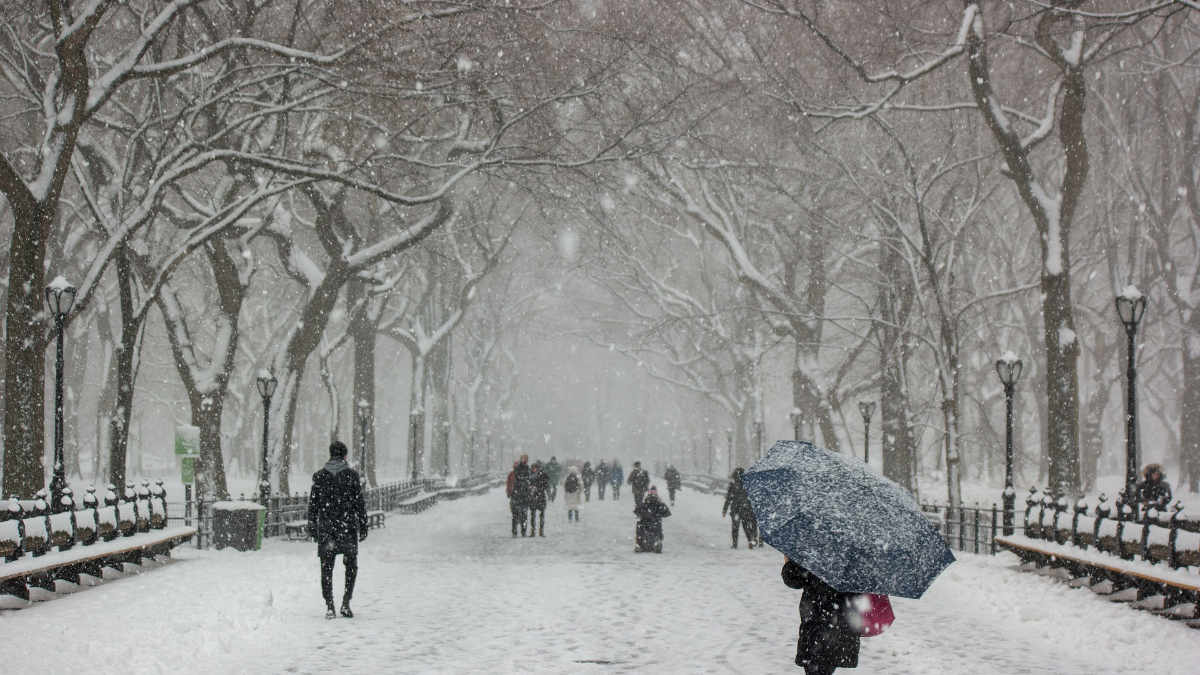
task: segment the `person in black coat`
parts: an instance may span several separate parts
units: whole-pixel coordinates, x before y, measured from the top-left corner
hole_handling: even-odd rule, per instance
[[[638,519],[635,536],[636,542],[634,552],[652,552],[661,553],[663,540],[662,519],[671,516],[671,510],[659,500],[656,487],[652,485],[642,501],[635,506],[634,512]]]
[[[675,494],[681,487],[681,475],[677,469],[669,463],[664,473],[664,478],[668,487],[669,499],[669,503],[673,506],[675,502]]]
[[[1136,495],[1145,513],[1148,509],[1166,510],[1172,498],[1172,491],[1160,464],[1154,463],[1146,466],[1143,470],[1143,481],[1136,485]]]
[[[583,487],[584,501],[590,502],[590,496],[591,488],[594,478],[594,471],[590,462],[589,461],[585,461],[580,472],[580,477]]]
[[[799,630],[795,663],[805,669],[806,675],[829,675],[837,668],[857,668],[860,638],[849,625],[846,619],[845,609],[852,595],[838,592],[798,564],[788,558],[781,571],[782,580],[788,587],[803,590],[800,606],[801,624]]]
[[[513,487],[510,496],[510,509],[512,516],[512,536],[517,537],[518,523],[521,536],[526,536],[527,528],[527,521],[531,483],[531,471],[528,461],[528,455],[522,454],[513,469]],[[529,536],[533,536],[531,531]]]
[[[738,467],[733,471],[727,490],[722,511],[723,518],[728,512],[731,522],[731,528],[732,548],[736,549],[738,545],[738,537],[739,523],[744,530],[749,548],[753,550],[757,537],[757,523],[742,481],[745,469]]]
[[[631,487],[634,496],[635,506],[641,504],[644,495],[650,483],[650,477],[647,471],[641,468],[641,461],[635,461],[631,472],[628,477],[627,482]]]
[[[547,498],[550,484],[549,477],[542,464],[539,460],[533,464],[532,471],[530,475],[528,505],[530,513],[529,536],[539,536],[544,537],[545,511],[547,504]],[[540,523],[538,517],[539,512],[541,516]]]
[[[357,574],[357,559],[358,543],[366,539],[368,531],[365,504],[359,474],[348,466],[346,459],[349,450],[341,441],[335,441],[329,447],[330,459],[322,469],[313,475],[313,484],[309,496],[307,517],[309,533],[317,541],[321,572],[321,587],[327,610],[325,617],[331,619],[335,616],[332,588],[332,575],[336,556],[341,553],[345,570],[345,582],[341,610],[342,617],[353,618],[350,603]]]

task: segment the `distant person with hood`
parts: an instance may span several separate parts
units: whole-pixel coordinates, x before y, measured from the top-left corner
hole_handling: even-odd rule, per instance
[[[650,477],[647,471],[641,468],[641,461],[635,461],[632,470],[629,475],[627,481],[632,490],[635,502],[635,507],[641,504],[644,495],[650,483]]]
[[[527,529],[528,502],[530,489],[530,468],[528,464],[528,455],[522,454],[518,462],[514,463],[514,467],[511,474],[511,486],[508,490],[508,495],[510,502],[510,511],[512,515],[512,536],[517,538],[518,524],[521,536],[525,536]]]
[[[549,461],[545,466],[545,471],[549,481],[549,500],[552,502],[556,500],[558,485],[560,480],[562,467],[558,462],[555,456],[552,456]]]
[[[610,481],[611,468],[604,460],[600,460],[596,467],[595,478],[597,486],[599,500],[604,501],[605,491]]]
[[[742,481],[744,469],[737,466],[732,475],[727,490],[722,511],[723,518],[728,512],[731,522],[731,530],[732,544],[731,548],[736,549],[738,545],[738,536],[739,522],[744,530],[747,538],[748,548],[753,549],[757,538],[757,523]]]
[[[613,501],[619,500],[619,493],[620,487],[624,481],[625,474],[619,461],[615,458],[609,470],[609,477],[612,490],[612,497]]]
[[[590,501],[590,494],[591,488],[594,478],[594,471],[590,462],[589,461],[585,461],[580,472],[580,478],[582,482],[584,501]]]
[[[781,571],[782,580],[788,587],[803,590],[800,606],[801,624],[799,630],[795,663],[805,669],[806,675],[830,675],[838,668],[857,668],[860,645],[860,637],[850,626],[846,616],[846,607],[853,595],[838,592],[798,564],[788,558]]]
[[[568,467],[568,473],[563,485],[564,493],[564,503],[567,510],[568,522],[574,521],[579,523],[579,511],[584,491],[584,484],[580,477],[578,468],[572,465]]]
[[[548,475],[540,461],[536,461],[533,465],[530,476],[528,504],[530,513],[529,536],[539,536],[544,537],[545,511],[547,504],[547,495],[550,485]],[[539,512],[541,516],[540,524],[538,518]]]
[[[367,537],[367,517],[359,474],[348,466],[346,459],[349,450],[341,441],[335,441],[329,446],[330,458],[323,468],[313,475],[313,483],[309,496],[307,517],[309,532],[317,542],[321,574],[321,591],[326,604],[326,619],[335,619],[332,585],[332,577],[336,556],[341,553],[345,570],[344,592],[340,610],[342,617],[353,618],[350,604],[357,574],[357,560],[358,544]]]
[[[1170,485],[1165,479],[1165,475],[1161,464],[1153,463],[1145,466],[1143,470],[1143,481],[1137,484],[1136,489],[1137,498],[1142,507],[1144,513],[1152,508],[1164,512],[1172,499],[1172,491]]]
[[[666,469],[664,475],[668,489],[670,506],[674,506],[675,502],[675,494],[681,487],[681,474],[672,464],[668,464]]]
[[[671,515],[669,508],[659,500],[656,487],[651,485],[643,500],[635,506],[634,512],[638,519],[635,536],[636,542],[634,552],[649,552],[662,553],[663,538],[662,520]]]

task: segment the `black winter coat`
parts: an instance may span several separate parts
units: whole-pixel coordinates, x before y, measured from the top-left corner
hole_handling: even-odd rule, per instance
[[[313,475],[313,485],[309,495],[308,510],[308,521],[309,531],[316,540],[321,551],[355,555],[360,535],[365,535],[367,528],[366,512],[359,474],[348,466],[344,460],[331,460],[319,471]]]
[[[668,506],[654,496],[647,496],[634,510],[635,515],[637,515],[640,524],[656,526],[661,526],[662,519],[670,516],[671,512]]]
[[[585,487],[590,487],[594,478],[594,470],[589,462],[585,462],[581,470],[580,475],[581,478]]]
[[[1136,485],[1137,496],[1140,502],[1147,508],[1165,509],[1170,502],[1172,497],[1172,491],[1169,484],[1166,480],[1159,480],[1155,481],[1146,479]]]
[[[849,627],[844,610],[852,595],[840,593],[794,562],[788,559],[781,571],[782,580],[788,587],[803,590],[800,614],[802,618],[797,645],[796,664],[800,666],[811,664],[827,667],[852,668],[857,666],[861,638]]]
[[[753,512],[747,494],[739,476],[737,476],[730,480],[727,490],[722,511],[723,516],[726,512],[733,513],[736,517],[743,519],[753,519]]]
[[[520,463],[513,469],[514,479],[514,486],[512,494],[510,498],[513,507],[527,507],[530,499],[531,483],[531,471],[530,466],[526,463]]]
[[[529,508],[537,509],[541,510],[546,508],[547,500],[547,495],[550,485],[549,475],[544,471],[537,471],[531,473],[529,493],[527,504]]]
[[[678,490],[681,486],[681,476],[678,470],[672,467],[665,470],[664,477],[669,488]]]
[[[643,492],[649,487],[650,477],[648,473],[644,470],[639,468],[634,470],[630,473],[627,481],[635,491]]]

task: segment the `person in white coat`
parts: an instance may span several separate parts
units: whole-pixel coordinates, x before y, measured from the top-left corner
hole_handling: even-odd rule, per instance
[[[579,522],[579,511],[582,500],[583,492],[583,483],[577,467],[573,465],[569,467],[568,475],[564,482],[563,488],[564,492],[564,503],[567,510],[568,521],[574,520],[575,522]]]

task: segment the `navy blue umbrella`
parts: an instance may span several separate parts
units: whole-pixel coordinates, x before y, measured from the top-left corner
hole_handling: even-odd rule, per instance
[[[899,485],[874,473],[860,460],[823,450],[807,442],[778,441],[771,450],[744,473],[743,482],[764,541],[780,551],[838,591],[850,593],[878,593],[918,599],[939,573],[956,559],[937,531],[922,514],[916,501]]]

